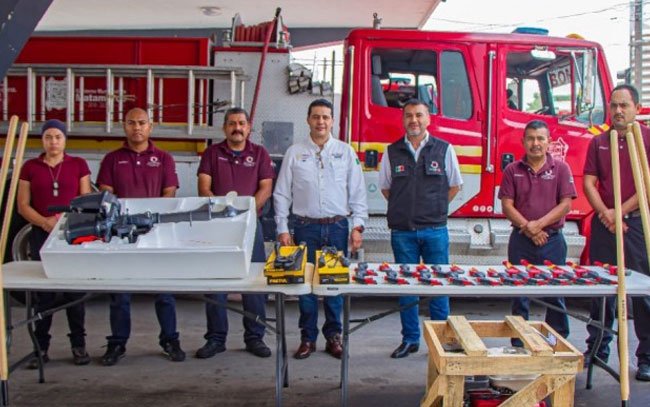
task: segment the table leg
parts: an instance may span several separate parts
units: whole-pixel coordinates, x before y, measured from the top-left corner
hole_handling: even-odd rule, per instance
[[[276,337],[276,404],[278,407],[282,405],[282,388],[286,381],[286,356],[282,349],[286,347],[284,343],[284,333],[283,324],[284,318],[282,305],[284,300],[282,293],[275,293]]]
[[[343,351],[341,361],[341,406],[347,406],[348,396],[348,379],[349,357],[349,332],[351,297],[344,295],[343,320]]]
[[[590,362],[587,370],[586,389],[591,389],[592,387],[593,370],[596,360],[597,356],[597,352],[601,344],[604,335],[604,331],[601,327],[605,327],[606,303],[606,297],[603,297],[599,300],[601,301],[600,316],[600,320],[601,328],[598,333],[596,340],[593,346],[589,355]]]
[[[281,315],[282,317],[280,322],[281,326],[282,345],[283,365],[283,387],[289,387],[288,376],[288,357],[286,336],[285,315],[285,295],[281,293],[280,307],[281,305]]]
[[[34,322],[27,324],[27,330],[35,350],[33,354],[38,360],[38,368],[39,376],[38,383],[45,383],[44,374],[44,364],[42,358],[42,353],[35,334],[34,329]],[[34,316],[34,309],[32,303],[32,292],[26,290],[25,295],[25,300],[26,312],[27,320],[31,320]]]

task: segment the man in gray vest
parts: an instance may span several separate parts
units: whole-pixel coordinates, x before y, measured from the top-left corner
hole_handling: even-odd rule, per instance
[[[417,263],[423,261],[428,264],[449,264],[448,250],[449,244],[447,225],[448,204],[458,192],[463,182],[461,176],[458,161],[453,148],[450,144],[429,134],[427,128],[431,122],[427,105],[418,99],[408,100],[403,109],[403,123],[406,133],[404,137],[391,144],[383,155],[380,169],[379,182],[382,193],[388,201],[387,221],[391,231],[391,243],[396,263]],[[418,306],[414,305],[400,312],[403,339],[399,347],[391,354],[391,358],[402,358],[419,350],[420,331],[418,313]],[[446,320],[449,313],[449,298],[440,296],[432,298],[428,304],[431,320]],[[417,296],[400,296],[399,301],[400,307],[419,301]]]

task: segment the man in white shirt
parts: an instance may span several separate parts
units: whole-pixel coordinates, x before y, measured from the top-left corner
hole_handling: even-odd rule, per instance
[[[428,264],[449,264],[448,250],[449,244],[447,225],[448,204],[460,189],[462,182],[458,161],[453,148],[450,144],[429,134],[427,128],[430,123],[430,116],[427,105],[416,99],[407,102],[403,109],[403,123],[406,134],[387,148],[382,157],[379,179],[379,186],[388,203],[387,221],[391,232],[391,244],[396,262],[415,264],[422,261]],[[419,350],[420,331],[417,302],[420,298],[413,296],[400,296],[399,301],[400,307],[407,307],[400,312],[402,327],[402,343],[391,354],[391,358],[402,358]],[[446,320],[449,313],[449,300],[447,296],[432,297],[429,303],[430,316],[432,320]]]
[[[278,240],[283,245],[289,245],[293,242],[306,242],[308,250],[308,261],[314,263],[315,251],[324,246],[333,246],[347,254],[349,232],[349,243],[353,252],[360,248],[367,210],[365,185],[360,164],[354,151],[349,145],[332,137],[333,105],[323,98],[309,104],[307,121],[310,128],[310,137],[306,141],[294,144],[286,152],[276,184],[274,195]],[[315,344],[318,334],[318,298],[312,294],[299,296],[301,343],[293,357],[304,360],[316,349]],[[340,335],[342,329],[340,316],[343,302],[340,296],[324,298],[325,323],[322,330],[327,342],[325,351],[339,359],[342,353],[342,345]],[[295,220],[293,241],[290,235],[288,225],[289,211],[291,207]],[[351,216],[352,230],[350,234],[348,216]]]

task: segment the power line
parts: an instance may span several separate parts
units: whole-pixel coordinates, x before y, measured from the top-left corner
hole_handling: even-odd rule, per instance
[[[431,21],[438,21],[456,24],[465,24],[470,26],[466,30],[471,31],[477,29],[486,30],[490,30],[502,28],[508,28],[520,26],[528,23],[524,21],[520,21],[515,23],[481,23],[473,21],[467,21],[451,19],[431,17]],[[618,3],[605,8],[589,11],[558,16],[535,20],[531,23],[540,23],[589,15],[599,14],[610,11],[617,10],[623,11],[629,7],[628,1],[623,3]],[[650,0],[646,0],[642,2],[645,4],[650,3]]]

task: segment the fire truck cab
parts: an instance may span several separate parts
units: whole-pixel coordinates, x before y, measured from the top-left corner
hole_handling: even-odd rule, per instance
[[[378,187],[378,167],[381,155],[389,144],[403,136],[401,108],[408,99],[417,98],[428,104],[431,117],[430,134],[452,143],[458,157],[464,181],[463,189],[451,203],[449,225],[452,261],[470,264],[498,264],[504,257],[511,228],[503,216],[497,196],[503,169],[510,163],[523,157],[522,135],[525,125],[534,118],[548,123],[552,139],[550,150],[552,155],[567,162],[572,169],[578,194],[564,230],[569,248],[568,258],[579,259],[585,245],[586,219],[592,211],[582,191],[582,172],[587,146],[592,137],[606,129],[607,107],[605,100],[612,88],[611,77],[600,45],[584,40],[529,34],[489,34],[400,30],[361,30],[351,31],[345,42],[346,58],[341,111],[340,136],[354,147],[364,165],[371,217],[365,237],[366,260],[383,260],[390,252],[390,234],[385,222],[386,202]]]

